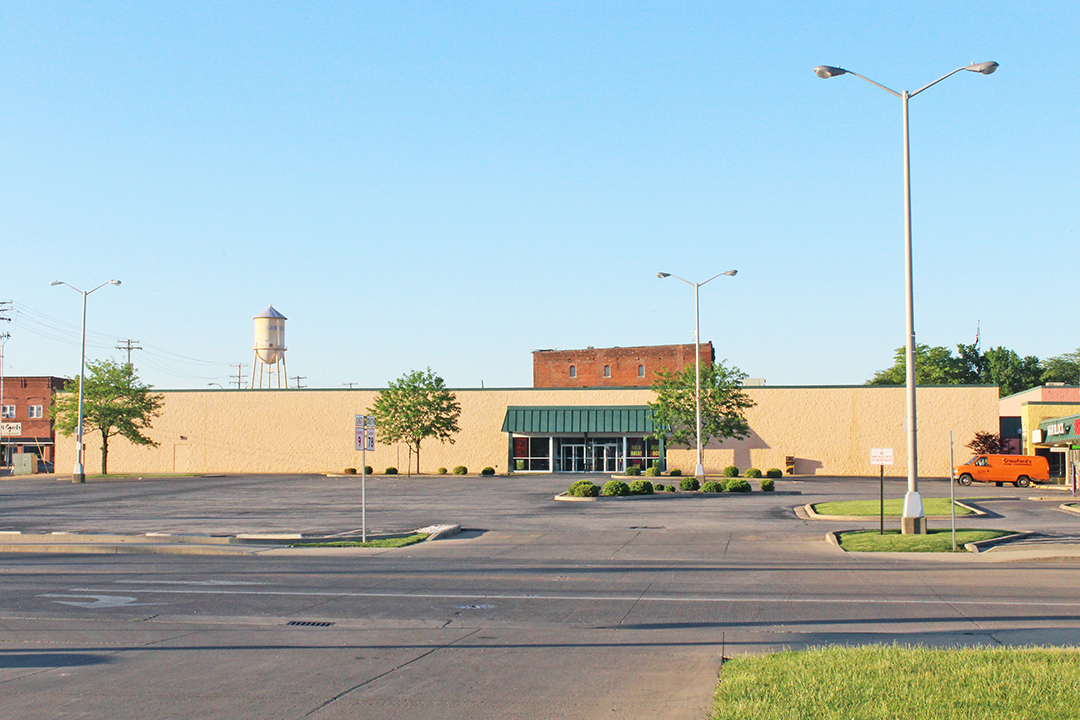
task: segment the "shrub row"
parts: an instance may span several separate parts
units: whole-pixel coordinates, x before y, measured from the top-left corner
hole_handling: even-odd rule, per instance
[[[646,480],[636,480],[628,484],[615,478],[605,483],[602,489],[589,480],[582,479],[575,482],[569,486],[566,494],[577,497],[595,497],[599,495],[609,496],[648,495],[663,491],[672,492],[676,490],[675,485],[653,484]],[[747,480],[740,478],[728,478],[722,482],[713,480],[706,481],[702,487],[694,477],[683,477],[678,484],[681,491],[695,491],[700,490],[706,493],[735,492],[751,492],[752,488]],[[775,488],[772,478],[763,478],[760,482],[760,489],[764,492],[772,492]]]

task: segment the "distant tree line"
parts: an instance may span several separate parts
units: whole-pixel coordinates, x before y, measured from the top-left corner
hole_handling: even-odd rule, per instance
[[[1014,351],[1004,347],[995,347],[981,352],[976,344],[958,344],[956,355],[948,347],[919,344],[916,348],[916,384],[925,385],[982,384],[999,386],[1001,396],[1009,395],[1050,382],[1061,382],[1073,385],[1080,384],[1080,350],[1043,360],[1035,356],[1022,357]],[[906,349],[898,348],[893,366],[877,372],[867,385],[903,385],[906,381]]]

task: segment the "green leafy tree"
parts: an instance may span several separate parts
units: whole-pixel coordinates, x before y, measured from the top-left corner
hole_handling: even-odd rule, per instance
[[[737,368],[727,368],[721,363],[710,363],[701,367],[701,398],[702,444],[706,446],[712,439],[745,438],[751,433],[743,412],[756,404],[742,391],[742,382],[747,376]],[[687,365],[682,371],[673,372],[665,368],[658,371],[652,388],[656,394],[656,401],[649,403],[655,422],[654,437],[685,447],[696,446],[695,365]]]
[[[1041,379],[1043,383],[1054,382],[1061,382],[1071,385],[1080,384],[1080,348],[1073,352],[1049,358],[1043,362],[1043,374]]]
[[[963,359],[953,356],[952,351],[942,346],[933,347],[923,344],[917,344],[915,352],[916,385],[937,385],[960,384],[971,382],[969,368]],[[896,350],[894,365],[884,370],[877,372],[867,385],[906,385],[906,348],[901,347]]]
[[[151,393],[151,386],[141,383],[130,365],[118,363],[112,360],[87,361],[88,372],[83,392],[83,432],[101,432],[101,473],[108,475],[107,461],[110,438],[120,436],[137,445],[156,447],[158,444],[142,433],[150,428],[152,419],[160,415],[163,396]],[[57,430],[67,437],[76,433],[78,421],[79,386],[83,378],[77,377],[65,382],[63,395],[58,396],[50,411]]]
[[[373,405],[368,412],[377,418],[378,440],[385,444],[404,441],[415,454],[417,474],[420,472],[420,449],[422,441],[427,438],[436,438],[442,442],[454,443],[453,435],[459,431],[457,423],[460,413],[460,407],[454,394],[446,389],[443,379],[434,374],[429,367],[426,371],[412,371],[396,381],[391,382],[388,389],[379,392]]]
[[[1039,358],[1034,356],[1021,357],[1013,351],[1003,347],[992,348],[984,352],[979,351],[977,345],[957,344],[958,355],[954,356],[948,348],[941,346],[933,347],[921,344],[916,346],[916,384],[924,385],[978,384],[997,385],[1001,396],[1012,394],[1040,384],[1043,376],[1043,367]],[[875,374],[867,385],[904,385],[906,381],[906,348],[897,348],[894,365]]]

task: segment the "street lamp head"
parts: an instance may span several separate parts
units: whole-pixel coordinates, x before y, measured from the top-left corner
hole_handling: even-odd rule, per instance
[[[992,74],[999,67],[998,63],[991,61],[988,62],[974,63],[964,68],[966,70],[980,73],[986,75]]]
[[[814,68],[814,71],[817,76],[825,79],[841,75],[847,74],[847,71],[841,68],[823,65]]]
[[[736,270],[732,270],[722,273],[722,275],[729,276],[734,276],[736,275],[738,271]]]
[[[118,286],[122,284],[121,281],[115,279],[113,280],[108,281],[108,284],[116,285]]]
[[[55,280],[50,282],[51,287],[52,286],[56,286],[64,284],[63,281]]]
[[[661,279],[671,276],[669,275],[671,274],[662,272],[657,272],[656,276]]]

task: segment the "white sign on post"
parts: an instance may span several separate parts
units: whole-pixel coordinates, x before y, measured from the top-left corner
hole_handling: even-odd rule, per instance
[[[894,465],[893,456],[893,448],[871,448],[870,453],[870,464],[876,466]]]

